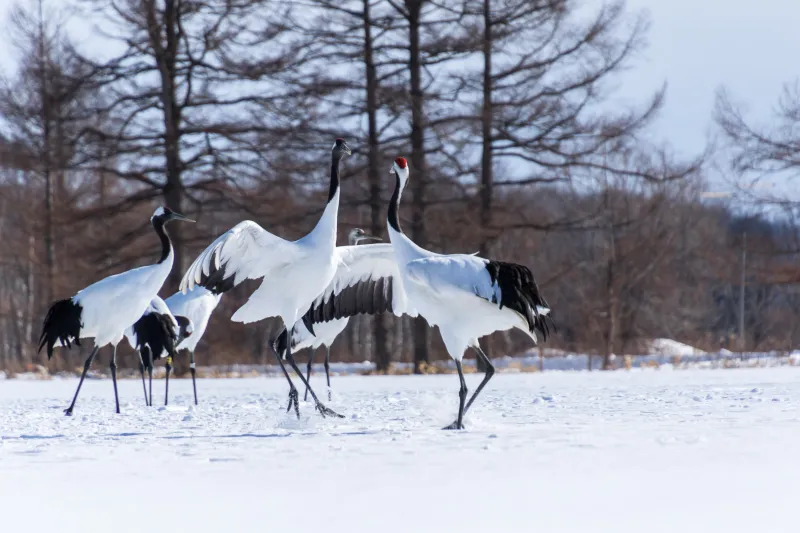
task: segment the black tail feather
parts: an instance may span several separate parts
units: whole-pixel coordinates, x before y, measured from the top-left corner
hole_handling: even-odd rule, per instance
[[[52,358],[53,348],[58,342],[70,349],[73,344],[80,346],[80,338],[82,307],[71,299],[65,299],[54,302],[45,317],[37,351],[41,353],[42,347],[47,346],[48,359]]]
[[[287,328],[284,327],[276,338],[271,343],[273,348],[277,354],[282,356],[287,347],[288,337]],[[294,327],[292,330],[292,343],[291,345],[293,350],[298,344],[298,341],[296,335],[296,331]]]
[[[491,281],[499,286],[501,294],[501,301],[492,303],[499,303],[500,307],[508,307],[520,313],[526,319],[530,332],[539,331],[546,342],[551,329],[556,332],[555,324],[552,318],[552,310],[540,292],[532,273],[527,267],[516,264],[497,261],[488,261],[486,268],[490,275]],[[536,307],[551,309],[547,315],[541,314]]]
[[[284,328],[276,338],[272,342],[272,346],[276,353],[280,356],[282,356],[286,349],[288,341],[288,329],[284,327]]]

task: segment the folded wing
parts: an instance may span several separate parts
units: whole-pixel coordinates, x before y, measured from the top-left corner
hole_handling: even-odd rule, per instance
[[[471,294],[498,305],[500,309],[507,307],[517,312],[526,320],[530,331],[538,330],[547,339],[552,322],[549,305],[541,295],[532,273],[528,268],[522,265],[497,261],[492,261],[472,255],[440,255],[413,260],[406,265],[409,282],[425,286],[427,290],[445,297],[448,293],[459,292]]]

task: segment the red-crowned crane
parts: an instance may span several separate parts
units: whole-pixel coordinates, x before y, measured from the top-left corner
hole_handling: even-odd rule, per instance
[[[463,417],[494,373],[494,366],[478,345],[478,338],[495,332],[516,328],[526,333],[534,343],[538,342],[537,331],[545,341],[553,325],[549,306],[540,293],[531,271],[525,266],[463,254],[439,254],[423,249],[408,238],[401,229],[398,213],[400,198],[410,176],[406,159],[401,157],[395,160],[391,170],[396,179],[396,186],[390,203],[387,220],[394,262],[391,266],[384,259],[380,262],[367,259],[359,262],[359,276],[355,276],[342,267],[339,272],[351,280],[360,276],[355,282],[345,283],[335,277],[326,293],[316,301],[306,323],[315,328],[321,322],[362,313],[392,311],[396,314],[406,313],[422,315],[431,326],[438,326],[448,352],[455,362],[460,381],[458,419],[444,429],[463,429]],[[467,403],[466,398],[468,391],[463,375],[462,360],[465,350],[472,347],[487,366],[487,373]],[[359,248],[376,248],[383,245],[370,245]]]
[[[153,361],[166,357],[166,378],[165,405],[168,405],[168,385],[170,372],[172,368],[172,359],[176,356],[177,347],[182,340],[191,335],[194,329],[192,321],[187,317],[173,314],[165,302],[157,295],[151,302],[146,311],[138,321],[125,331],[125,335],[131,347],[136,350],[139,356],[140,370],[145,397],[146,405],[152,406],[152,383]],[[149,392],[145,385],[144,371],[147,366],[150,384]]]
[[[352,154],[344,139],[337,139],[332,149],[328,200],[321,217],[311,232],[297,241],[288,241],[267,231],[253,221],[241,222],[217,239],[203,251],[186,272],[181,283],[181,291],[191,290],[196,284],[206,287],[235,286],[247,279],[261,279],[261,285],[232,316],[232,321],[248,323],[271,317],[280,317],[285,327],[294,325],[333,278],[338,262],[336,250],[337,223],[340,198],[339,163],[345,155]],[[286,369],[281,356],[276,353],[278,361],[290,387],[288,411],[293,406],[299,419],[298,393]],[[287,342],[284,356],[307,387],[307,382],[291,355],[291,342]],[[310,387],[308,388],[321,415],[341,416],[325,406]]]
[[[116,347],[123,338],[125,330],[136,322],[144,313],[152,300],[157,294],[172,269],[174,254],[171,242],[163,226],[173,220],[193,221],[165,207],[158,207],[151,218],[151,223],[162,244],[161,256],[156,264],[140,267],[105,278],[85,288],[70,298],[57,301],[51,306],[45,318],[38,350],[46,346],[49,359],[55,345],[71,347],[72,343],[80,346],[80,339],[94,338],[94,348],[85,362],[82,374],[72,402],[65,412],[69,417],[72,413],[84,379],[99,349],[109,344],[113,347],[110,366],[115,396],[116,412],[120,413],[116,379]]]
[[[302,319],[297,321],[292,328],[292,353],[306,348],[310,348],[307,368],[306,381],[310,383],[311,372],[315,351],[321,346],[325,346],[324,370],[325,369],[328,391],[328,400],[331,401],[329,361],[330,355],[330,347],[338,336],[346,327],[349,321],[349,316],[313,325],[314,335],[309,331]],[[348,241],[350,246],[355,246],[365,240],[380,240],[380,238],[370,235],[360,228],[355,228],[348,233]],[[288,335],[287,329],[284,328],[273,343],[275,351],[280,354],[285,352]],[[303,401],[307,401],[308,387],[306,389]]]

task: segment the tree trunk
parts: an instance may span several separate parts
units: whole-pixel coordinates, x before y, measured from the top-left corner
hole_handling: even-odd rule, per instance
[[[180,213],[183,193],[181,177],[182,167],[180,157],[180,133],[181,109],[177,99],[175,83],[178,42],[177,30],[179,13],[175,0],[166,0],[164,11],[164,32],[166,39],[165,47],[160,45],[160,28],[151,28],[151,37],[156,51],[161,80],[165,138],[166,185],[163,190],[164,200],[168,208]],[[181,228],[180,224],[172,224],[169,229],[175,252],[174,265],[166,284],[171,292],[177,290],[183,273],[183,252]]]
[[[39,0],[38,5],[38,44],[40,115],[42,126],[42,163],[45,186],[45,214],[43,238],[45,247],[46,280],[45,297],[47,302],[52,302],[53,296],[55,254],[54,250],[55,242],[53,231],[54,227],[53,216],[53,177],[51,167],[51,97],[48,89],[47,48],[44,24],[43,1]]]
[[[615,243],[613,226],[610,229],[610,249],[607,264],[607,280],[606,284],[607,296],[606,305],[607,327],[603,358],[602,370],[611,370],[611,356],[614,350],[614,343],[617,336],[617,307],[615,285]]]
[[[480,256],[485,257],[490,257],[491,238],[493,182],[492,120],[493,116],[492,101],[492,49],[491,0],[484,0],[483,7],[484,34],[483,45],[483,57],[484,61],[483,78],[483,100],[481,120],[482,124],[482,152],[481,175],[480,204],[480,220],[482,232],[480,246]],[[492,357],[490,337],[484,337],[480,342],[482,349],[487,356]],[[477,358],[476,362],[478,371],[486,372],[486,366],[481,358]]]
[[[385,216],[385,208],[381,199],[381,188],[380,158],[377,119],[378,105],[377,97],[378,87],[377,74],[373,56],[372,26],[370,8],[370,0],[364,0],[363,5],[364,43],[364,59],[366,75],[366,94],[368,126],[368,173],[370,205],[370,230],[373,236],[381,236],[383,232],[383,220]],[[391,354],[387,346],[387,332],[384,317],[376,314],[372,321],[374,341],[373,355],[378,371],[384,372],[388,370],[391,362]]]
[[[426,246],[425,208],[425,197],[427,177],[425,165],[424,142],[424,98],[422,84],[422,62],[420,50],[420,18],[423,0],[407,0],[409,29],[409,56],[411,111],[411,164],[414,175],[411,184],[413,196],[411,230],[413,240],[420,246]],[[419,317],[414,320],[414,373],[421,373],[421,364],[429,362],[429,326],[423,318]]]

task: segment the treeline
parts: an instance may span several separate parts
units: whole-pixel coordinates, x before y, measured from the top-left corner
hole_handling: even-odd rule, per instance
[[[668,336],[706,347],[736,347],[743,238],[747,233],[745,348],[786,349],[797,345],[800,301],[792,289],[797,234],[791,217],[743,216],[703,198],[706,149],[690,160],[673,157],[668,147],[649,143],[648,131],[666,96],[662,89],[625,108],[614,101],[614,89],[645,43],[647,20],[618,1],[601,4],[568,0],[77,0],[73,5],[41,0],[13,8],[5,29],[17,50],[15,68],[4,75],[0,96],[0,223],[5,251],[0,267],[0,367],[15,370],[43,359],[35,354],[35,342],[47,305],[103,276],[154,260],[158,244],[149,230],[148,217],[159,203],[199,220],[195,226],[169,228],[177,249],[175,269],[162,295],[173,293],[185,267],[211,240],[241,220],[250,219],[289,239],[310,230],[324,205],[327,161],[334,137],[344,137],[355,150],[344,171],[340,238],[353,226],[383,236],[391,185],[387,169],[396,155],[407,156],[413,173],[403,213],[409,234],[421,245],[446,252],[472,252],[529,265],[553,308],[559,331],[552,346],[606,355],[634,350],[647,338]],[[414,361],[417,368],[445,354],[439,338],[422,320],[357,317],[332,351],[338,360],[373,360],[384,370],[393,361]],[[268,362],[268,341],[280,326],[271,320],[242,327],[227,320],[253,289],[240,287],[223,298],[198,353],[200,362]],[[748,144],[733,129],[747,124],[733,105],[720,94],[719,119],[728,140],[749,154]],[[512,353],[527,346],[513,331],[485,339],[490,354]],[[74,367],[81,354],[61,351],[52,367]],[[736,172],[746,172],[747,157],[738,156]]]

